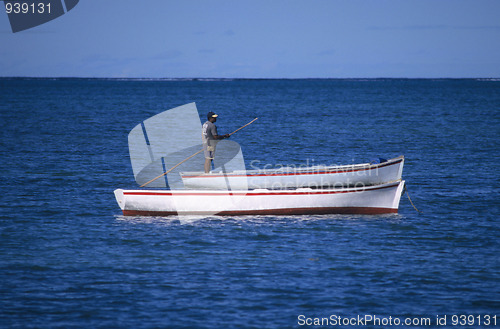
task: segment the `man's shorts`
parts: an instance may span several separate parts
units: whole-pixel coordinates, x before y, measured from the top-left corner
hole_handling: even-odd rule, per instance
[[[205,154],[205,159],[209,159],[213,160],[214,158],[215,150],[215,146],[208,146],[208,144],[203,144],[204,156]]]

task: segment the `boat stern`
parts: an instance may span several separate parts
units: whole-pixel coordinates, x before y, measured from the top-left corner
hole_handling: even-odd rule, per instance
[[[125,203],[124,190],[122,189],[116,189],[114,192],[115,197],[118,204],[122,211],[123,211],[125,207]]]
[[[398,177],[398,179],[402,179],[403,165],[404,167],[405,157],[402,155],[397,158],[397,159],[401,159],[401,162],[399,166]]]

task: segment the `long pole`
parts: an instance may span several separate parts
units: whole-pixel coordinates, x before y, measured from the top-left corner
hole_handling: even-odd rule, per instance
[[[165,172],[158,176],[154,178],[139,187],[143,187],[160,178],[171,172],[173,170],[179,166],[183,163],[187,161],[197,155],[203,151],[203,150],[204,149],[200,150],[195,153],[177,164]],[[228,135],[231,135],[244,128],[251,124],[259,118],[255,118],[250,122],[243,126],[237,129]]]
[[[245,125],[237,129],[228,135],[231,135],[244,128],[248,126],[258,119],[259,118],[256,118],[254,119]]]

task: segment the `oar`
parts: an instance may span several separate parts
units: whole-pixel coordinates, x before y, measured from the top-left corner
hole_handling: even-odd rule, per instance
[[[160,178],[171,172],[173,170],[179,166],[183,163],[187,161],[197,155],[203,151],[203,150],[204,149],[200,150],[195,153],[177,164],[165,172],[158,176],[154,178],[139,187],[143,187]],[[259,118],[256,118],[252,120],[252,121],[241,127],[229,134],[229,136],[246,127],[251,124]]]

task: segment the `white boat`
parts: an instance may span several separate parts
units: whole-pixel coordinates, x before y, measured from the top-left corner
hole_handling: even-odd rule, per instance
[[[404,162],[404,155],[383,162],[374,164],[369,163],[337,166],[319,166],[303,168],[287,167],[276,169],[248,170],[228,172],[213,172],[206,174],[202,172],[180,172],[185,189],[205,189],[240,190],[265,188],[266,189],[291,189],[305,187],[317,188],[365,186],[376,185],[401,179]]]
[[[315,214],[370,214],[397,213],[405,181],[400,180],[395,182],[369,186],[324,189],[300,188],[293,190],[271,190],[265,189],[243,190],[210,190],[128,190],[118,189],[114,192],[117,201],[124,215],[135,216],[203,215],[292,215]]]
[[[237,143],[230,141],[221,141],[217,146],[217,155],[214,161],[217,172],[206,174],[198,172],[204,165],[200,142],[201,124],[195,104],[191,103],[157,114],[134,127],[128,136],[130,157],[135,180],[141,187],[146,185],[155,189],[115,190],[115,197],[124,215],[137,216],[200,215],[273,215],[328,214],[332,213],[367,214],[397,213],[404,183],[401,179],[404,161],[403,156],[374,164],[369,163],[340,166],[319,166],[304,168],[284,168],[264,170],[246,170],[241,150]],[[199,154],[202,159],[192,158]]]

